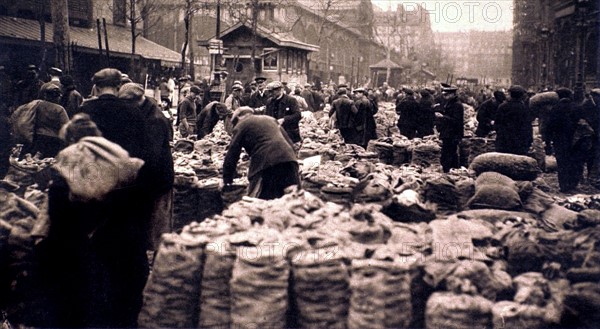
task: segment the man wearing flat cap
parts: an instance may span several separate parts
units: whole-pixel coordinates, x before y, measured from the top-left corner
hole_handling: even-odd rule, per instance
[[[256,111],[262,112],[266,106],[269,98],[269,94],[265,92],[266,81],[266,77],[255,77],[255,81],[257,85],[257,89],[250,97],[248,102],[248,106],[252,108]]]
[[[233,133],[223,164],[223,181],[224,187],[232,185],[242,147],[250,157],[250,163],[248,171],[248,178],[249,182],[248,191],[248,196],[264,199],[275,199],[284,195],[284,191],[288,186],[300,186],[298,163],[293,143],[288,134],[277,120],[267,115],[254,115],[252,109],[248,107],[241,107],[232,115]]]
[[[439,137],[442,142],[440,163],[444,172],[448,172],[453,168],[460,168],[458,150],[458,146],[464,135],[464,108],[457,95],[457,88],[449,85],[442,86],[443,106],[440,112],[436,112],[436,123],[439,133]]]
[[[295,99],[291,96],[284,93],[282,84],[278,81],[272,81],[267,87],[271,93],[272,97],[267,105],[265,114],[275,118],[287,133],[291,140],[299,148],[298,144],[302,141],[300,134],[299,123],[301,119],[301,113]]]
[[[196,101],[197,96],[201,93],[201,89],[196,86],[190,86],[188,95],[178,104],[176,125],[178,125],[181,136],[184,138],[197,133],[196,132],[197,108]]]
[[[406,96],[396,105],[396,112],[399,116],[397,124],[401,134],[412,140],[416,135],[418,125],[419,109],[419,105],[415,99],[413,90],[409,88],[403,88],[403,92]]]
[[[505,102],[498,106],[494,126],[497,134],[496,141],[496,152],[509,153],[520,155],[527,155],[533,139],[533,132],[532,121],[528,106],[525,105],[524,101],[527,91],[521,86],[515,85],[508,90],[510,98]]]
[[[142,292],[149,270],[146,252],[148,242],[147,229],[152,210],[146,190],[149,185],[153,184],[152,178],[147,175],[140,173],[134,182],[119,191],[119,198],[126,200],[125,204],[130,204],[129,208],[118,210],[124,213],[129,220],[121,223],[106,222],[107,229],[115,233],[110,236],[111,241],[102,241],[109,247],[106,251],[106,261],[118,274],[110,289],[115,292],[110,301],[111,311],[104,315],[110,318],[102,320],[112,326],[127,327],[136,325],[137,316],[142,304]],[[103,137],[119,145],[128,152],[129,156],[148,161],[150,152],[146,139],[145,120],[139,108],[118,97],[122,79],[122,73],[116,68],[105,68],[95,73],[92,79],[97,97],[84,102],[81,107],[81,112],[88,114],[101,132]]]
[[[45,83],[37,77],[39,76],[37,65],[30,64],[27,68],[24,79],[17,82],[15,90],[15,102],[14,107],[19,106],[30,102],[38,98],[41,87]]]

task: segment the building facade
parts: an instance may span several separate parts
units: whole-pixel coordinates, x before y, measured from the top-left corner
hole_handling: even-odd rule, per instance
[[[344,1],[333,1],[336,5],[327,10],[317,5],[328,1],[307,1],[289,0],[253,2],[256,6],[257,27],[260,26],[262,37],[264,33],[271,34],[276,39],[283,35],[300,43],[316,46],[318,50],[305,52],[306,60],[302,70],[306,78],[289,76],[292,81],[304,79],[313,83],[342,83],[365,84],[369,82],[369,66],[386,57],[385,47],[372,38],[373,8],[369,0]],[[217,14],[216,2],[211,2],[198,8],[193,20],[192,38],[194,42],[194,56],[197,64],[196,79],[210,75],[210,57],[206,48],[208,40],[216,36]],[[181,51],[184,40],[183,13],[181,6],[166,4],[163,9],[161,23],[149,31],[148,38],[176,51]],[[220,32],[224,31],[231,27],[241,23],[253,27],[251,8],[244,6],[247,2],[221,1],[220,12]],[[225,50],[225,58],[233,56],[240,52],[240,47],[233,44]],[[263,74],[261,65],[256,65],[255,74]],[[263,53],[257,52],[258,60],[264,62]],[[238,72],[232,71],[228,79],[233,79]],[[279,59],[277,63],[286,63]]]
[[[513,79],[516,83],[535,89],[543,89],[547,87],[565,86],[573,88],[579,86],[595,87],[600,86],[600,53],[599,49],[600,7],[599,1],[587,0],[537,0],[533,1],[515,1],[513,47],[514,51],[513,64]]]
[[[459,78],[469,79],[471,81],[477,80],[479,84],[503,85],[506,86],[511,84],[512,52],[512,33],[509,31],[477,31],[476,30],[461,32],[435,32],[435,41],[441,52],[443,64],[451,68],[446,77],[439,77],[443,80],[456,80]]]
[[[164,67],[169,67],[178,63],[179,54],[140,36],[136,40],[136,52],[132,53],[131,32],[122,14],[115,9],[115,3],[125,4],[125,0],[69,0],[68,5],[70,45],[68,46],[70,51],[69,61],[66,66],[60,68],[72,75],[83,94],[87,94],[91,87],[90,77],[98,70],[108,66],[117,68],[122,71],[129,74],[131,78],[140,83],[153,82],[153,76],[158,75]],[[35,64],[45,73],[44,69],[55,65],[55,47],[53,43],[54,27],[51,20],[51,0],[36,1],[32,0],[14,1],[0,0],[0,62],[14,79],[18,81],[28,64]]]

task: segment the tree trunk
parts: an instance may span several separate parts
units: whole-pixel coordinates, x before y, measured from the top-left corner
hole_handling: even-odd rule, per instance
[[[182,74],[185,75],[186,71],[185,61],[186,57],[186,53],[189,39],[190,11],[191,11],[190,6],[191,5],[189,1],[190,0],[188,0],[186,4],[186,9],[184,20],[185,34],[184,39],[184,43],[181,52],[181,62]]]
[[[255,73],[259,73],[258,71],[259,65],[257,68],[256,61],[256,55],[257,33],[258,20],[259,10],[259,0],[252,0],[252,5],[251,12],[252,20],[251,24],[252,30],[252,40],[251,59],[253,68]]]
[[[188,27],[189,30],[187,35],[189,39],[188,39],[187,43],[189,48],[189,53],[188,51],[189,57],[189,73],[191,76],[193,81],[195,80],[195,76],[194,57],[194,47],[192,39],[193,33],[193,22],[194,18],[193,11],[190,15]]]
[[[138,0],[130,0],[129,3],[129,21],[131,24],[131,54],[135,56],[135,43],[137,35],[137,14],[135,8],[135,2]]]
[[[55,50],[55,65],[69,73],[70,67],[69,58],[72,58],[69,54],[70,49],[69,45],[70,41],[68,18],[68,7],[67,0],[51,0],[51,15],[54,29],[53,30],[53,42]]]

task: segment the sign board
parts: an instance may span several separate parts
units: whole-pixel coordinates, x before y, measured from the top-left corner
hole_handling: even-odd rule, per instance
[[[209,42],[208,51],[209,49],[209,54],[222,54],[223,52],[223,41],[219,39],[210,39]]]

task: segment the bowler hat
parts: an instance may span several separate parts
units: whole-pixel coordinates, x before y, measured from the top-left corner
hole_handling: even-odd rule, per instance
[[[122,73],[118,69],[110,68],[105,68],[95,73],[92,78],[92,82],[98,87],[117,87],[121,85]]]

